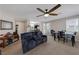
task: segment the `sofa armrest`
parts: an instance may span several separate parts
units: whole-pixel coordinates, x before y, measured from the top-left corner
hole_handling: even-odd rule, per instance
[[[46,35],[42,35],[43,41],[43,42],[47,42],[47,36]]]

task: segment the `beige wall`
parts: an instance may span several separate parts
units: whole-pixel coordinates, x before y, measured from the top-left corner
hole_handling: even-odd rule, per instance
[[[63,30],[67,29],[66,28],[66,20],[62,19],[63,20],[55,20],[51,22],[50,21],[51,29],[52,29],[56,31]]]
[[[11,33],[15,31],[15,23],[14,18],[10,17],[9,15],[5,13],[0,11],[0,20],[4,20],[13,22],[13,29],[11,30],[0,30],[0,34],[3,34],[7,32],[11,32]]]
[[[22,33],[26,32],[27,26],[27,22],[25,21],[17,21],[14,23],[18,25],[18,31],[19,35]]]
[[[18,21],[20,22],[14,20],[19,20],[15,18],[10,16],[10,15],[4,13],[0,11],[0,20],[4,20],[13,22],[13,29],[11,30],[0,30],[0,34],[4,34],[8,32],[9,32],[13,33],[15,30],[15,25],[18,24],[19,26],[19,33],[25,32],[27,27],[26,28],[27,22],[26,21],[22,22],[24,21]]]

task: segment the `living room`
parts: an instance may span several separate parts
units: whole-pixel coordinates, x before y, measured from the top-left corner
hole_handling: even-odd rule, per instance
[[[62,55],[60,54],[64,55],[67,54],[67,55],[69,54],[71,55],[76,54],[74,55],[78,54],[79,54],[79,49],[78,51],[79,47],[78,45],[79,43],[79,27],[78,29],[79,23],[79,4],[36,4],[38,5],[34,4],[1,4],[0,7],[0,44],[1,54],[4,55],[17,55],[21,54],[32,55],[56,55],[54,54],[58,55]],[[57,41],[61,38],[58,36],[56,35],[58,35],[58,31],[64,31],[65,33],[64,37],[67,34],[72,34],[76,32],[76,35],[74,35],[71,37],[69,38],[68,36],[68,39],[72,39],[70,40],[64,44],[63,44],[65,39],[64,39],[65,37],[59,41]],[[39,28],[39,31],[42,31],[38,33],[40,35],[37,35],[35,31],[38,31]],[[54,30],[53,34],[52,32],[51,34],[51,30]],[[75,41],[73,41],[73,37],[75,37]],[[52,9],[50,8],[54,8],[52,10],[54,11],[51,11],[50,10]],[[49,10],[51,13],[51,14],[49,13]],[[46,14],[42,14],[42,12],[44,13]],[[36,36],[32,36],[32,34],[34,35]],[[42,11],[38,10],[41,9]],[[51,15],[52,13],[54,14],[52,15]],[[56,41],[53,40],[56,39]],[[29,39],[30,41],[30,42],[28,41]],[[54,51],[51,50],[54,49]],[[32,8],[27,8],[30,7]],[[32,32],[34,33],[29,33]],[[41,37],[39,36],[42,35]],[[36,40],[39,39],[38,41]],[[26,43],[29,42],[28,44]]]

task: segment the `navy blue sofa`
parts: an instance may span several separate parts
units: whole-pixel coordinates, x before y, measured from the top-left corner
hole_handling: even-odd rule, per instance
[[[44,42],[47,42],[47,36],[42,34],[42,32],[40,31],[38,32],[30,32],[22,33],[21,35],[21,39],[22,45],[23,53],[25,53],[32,49],[40,44]]]

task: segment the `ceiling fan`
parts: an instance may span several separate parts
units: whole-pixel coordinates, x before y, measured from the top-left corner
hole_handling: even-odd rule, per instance
[[[38,8],[36,9],[44,14],[36,16],[37,17],[43,16],[48,17],[49,15],[53,16],[57,16],[59,14],[54,13],[50,13],[52,12],[59,8],[61,5],[62,4],[59,4],[57,5],[48,11],[48,9],[45,9],[45,11],[41,10],[43,9]]]

